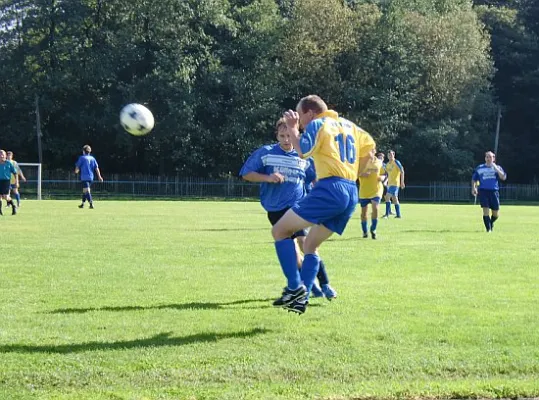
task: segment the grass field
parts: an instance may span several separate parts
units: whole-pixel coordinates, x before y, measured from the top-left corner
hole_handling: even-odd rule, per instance
[[[313,299],[306,315],[300,316],[270,306],[285,284],[271,242],[269,224],[258,203],[237,202],[126,202],[97,200],[95,210],[78,210],[76,201],[25,201],[17,217],[0,217],[2,263],[0,269],[0,399],[241,399],[474,398],[539,397],[539,207],[502,206],[502,215],[491,235],[483,231],[480,207],[441,205],[402,205],[404,219],[381,220],[378,231],[379,240],[362,239],[357,213],[342,237],[332,237],[320,251],[339,296],[337,300]]]

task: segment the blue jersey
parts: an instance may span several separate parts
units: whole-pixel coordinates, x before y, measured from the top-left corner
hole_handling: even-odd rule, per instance
[[[98,164],[96,160],[93,156],[89,155],[81,155],[77,161],[76,166],[80,171],[80,181],[94,181],[94,172],[97,167],[98,169]]]
[[[482,190],[499,191],[499,177],[494,168],[490,167],[485,164],[480,164],[474,171],[472,176],[472,180],[479,183],[479,189]],[[505,171],[499,166],[498,166],[502,171],[505,175]]]
[[[2,164],[0,164],[0,180],[10,180],[13,174],[17,174],[17,170],[11,161],[7,160]]]
[[[250,156],[243,166],[240,172],[241,177],[253,172],[269,175],[276,173],[283,175],[284,179],[284,183],[261,183],[260,197],[261,203],[264,209],[269,212],[279,211],[291,207],[306,195],[306,182],[312,182],[315,178],[314,165],[312,162],[300,158],[295,150],[287,152],[281,148],[279,144],[274,144],[261,147]]]

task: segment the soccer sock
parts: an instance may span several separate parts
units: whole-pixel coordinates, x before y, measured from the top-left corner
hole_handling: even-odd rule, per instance
[[[486,230],[489,231],[491,230],[491,221],[489,216],[483,216],[483,220]]]
[[[492,228],[494,223],[498,218],[498,216],[492,216],[491,219],[491,228]]]
[[[385,215],[390,215],[391,209],[391,202],[389,201],[390,202],[386,202],[386,210]]]
[[[301,275],[303,282],[307,289],[308,294],[312,289],[313,284],[319,270],[320,262],[320,257],[315,254],[306,254],[304,257],[304,261],[302,266]]]
[[[86,200],[86,193],[83,193],[82,196],[82,204],[84,204]]]
[[[401,216],[400,209],[400,204],[395,204],[395,206],[396,216],[399,217]]]
[[[320,285],[329,284],[329,279],[326,271],[324,262],[320,259],[319,264],[319,270],[317,274],[318,282],[319,280]]]
[[[15,195],[16,200],[17,204],[17,207],[21,206],[20,205],[20,194],[18,191]]]
[[[361,225],[363,233],[366,234],[367,232],[367,221],[361,221]]]
[[[377,227],[378,219],[372,219],[371,222],[371,226],[370,230],[371,232],[375,232]]]
[[[301,285],[301,279],[299,271],[297,267],[297,259],[295,243],[292,239],[289,238],[281,240],[275,242],[275,247],[282,270],[287,280],[287,287],[292,290],[298,289]],[[305,267],[305,258],[302,269],[302,271]]]
[[[92,204],[93,200],[92,202],[92,196],[90,192],[87,193],[87,198],[89,203]]]
[[[12,207],[14,205],[12,200],[7,200],[7,201],[6,205],[9,206],[11,205]]]

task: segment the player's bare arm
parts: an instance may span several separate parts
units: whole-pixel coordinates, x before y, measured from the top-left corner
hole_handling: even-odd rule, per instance
[[[405,188],[404,177],[405,175],[404,170],[403,168],[401,172],[400,183],[400,188],[403,189]]]
[[[493,167],[497,174],[500,179],[500,180],[505,181],[507,177],[507,176],[500,167],[493,163]]]
[[[287,128],[290,135],[290,140],[294,148],[298,152],[299,157],[304,158],[300,145],[299,116],[298,112],[291,110],[287,110],[283,116],[286,122]]]
[[[478,192],[477,189],[477,184],[473,179],[471,182],[471,192],[473,196],[476,196]]]
[[[243,178],[247,181],[255,183],[284,183],[284,176],[279,173],[273,173],[269,175],[267,174],[262,174],[254,171],[244,175]]]
[[[99,168],[95,168],[97,169],[95,170],[98,177],[98,180],[101,182],[103,182],[103,179],[100,172]]]

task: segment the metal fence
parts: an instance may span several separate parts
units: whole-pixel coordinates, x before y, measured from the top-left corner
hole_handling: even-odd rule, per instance
[[[232,199],[257,198],[259,194],[259,185],[243,181],[236,177],[221,179],[212,179],[175,176],[171,177],[140,175],[106,175],[104,183],[93,183],[92,192],[102,198],[219,198]],[[429,182],[427,183],[408,184],[405,189],[400,191],[399,198],[404,201],[445,202],[454,202],[473,203],[474,199],[470,192],[470,182]],[[82,187],[76,177],[72,172],[43,171],[42,192],[44,199],[74,198],[79,196]],[[503,202],[539,202],[539,184],[524,185],[520,184],[508,184],[501,187],[500,194]],[[21,185],[21,192],[24,197],[33,198],[37,190],[35,171],[25,171],[29,182]]]

